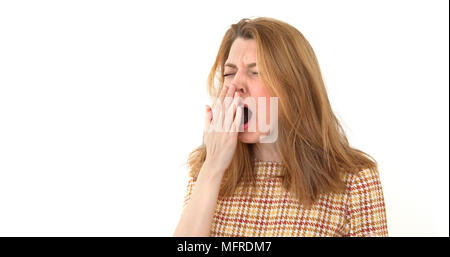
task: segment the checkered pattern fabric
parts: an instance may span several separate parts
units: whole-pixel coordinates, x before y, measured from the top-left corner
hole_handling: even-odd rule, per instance
[[[347,186],[346,192],[337,194],[333,193],[322,195],[316,203],[310,208],[304,208],[297,199],[282,187],[281,178],[275,177],[281,174],[281,162],[254,161],[257,176],[256,187],[249,191],[244,191],[242,187],[238,188],[232,196],[218,199],[211,229],[211,236],[227,237],[236,236],[304,236],[308,237],[351,236],[388,236],[384,199],[378,172],[373,172],[368,169],[362,170],[356,174],[344,173],[342,177]],[[190,196],[196,180],[190,176],[187,186],[183,207],[189,202]]]

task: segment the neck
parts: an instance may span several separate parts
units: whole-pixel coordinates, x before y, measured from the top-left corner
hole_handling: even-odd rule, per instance
[[[257,160],[266,161],[273,161],[280,162],[282,161],[281,156],[278,151],[275,143],[255,143],[253,146],[253,150],[254,156]]]

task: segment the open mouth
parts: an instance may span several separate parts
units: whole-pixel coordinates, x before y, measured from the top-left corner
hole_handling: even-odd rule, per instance
[[[247,105],[244,105],[243,114],[244,114],[242,118],[242,122],[241,123],[245,126],[251,118],[252,114],[251,110],[249,109]]]

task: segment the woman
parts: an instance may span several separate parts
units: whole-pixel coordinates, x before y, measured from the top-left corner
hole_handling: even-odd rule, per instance
[[[270,18],[261,17],[254,19],[243,19],[229,28],[224,37],[208,79],[208,93],[217,99],[214,105],[206,107],[205,127],[203,144],[192,152],[189,157],[190,176],[182,215],[173,236],[388,236],[384,199],[376,161],[364,152],[351,147],[339,122],[332,110],[321,74],[319,64],[309,43],[297,29],[281,21]],[[272,102],[265,107],[255,99],[256,105],[243,105],[243,99],[262,98],[268,103],[271,97],[278,100],[276,107]],[[269,130],[262,130],[260,124],[264,117],[270,122],[276,120],[276,125],[271,123]],[[249,130],[250,120],[257,123],[256,130]],[[272,135],[272,142],[261,142],[267,135]],[[277,113],[269,113],[275,108]]]

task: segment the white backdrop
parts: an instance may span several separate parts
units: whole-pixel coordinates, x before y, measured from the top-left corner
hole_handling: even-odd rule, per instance
[[[282,20],[294,26],[304,34],[317,54],[333,108],[342,121],[352,145],[372,155],[379,163],[387,210],[389,232],[391,236],[449,236],[449,218],[449,112],[449,25],[448,1],[240,1],[223,1],[40,1],[0,1],[0,236],[171,236],[180,216],[187,174],[184,162],[189,152],[200,143],[205,104],[209,103],[206,93],[206,78],[226,29],[244,17],[267,16]]]

